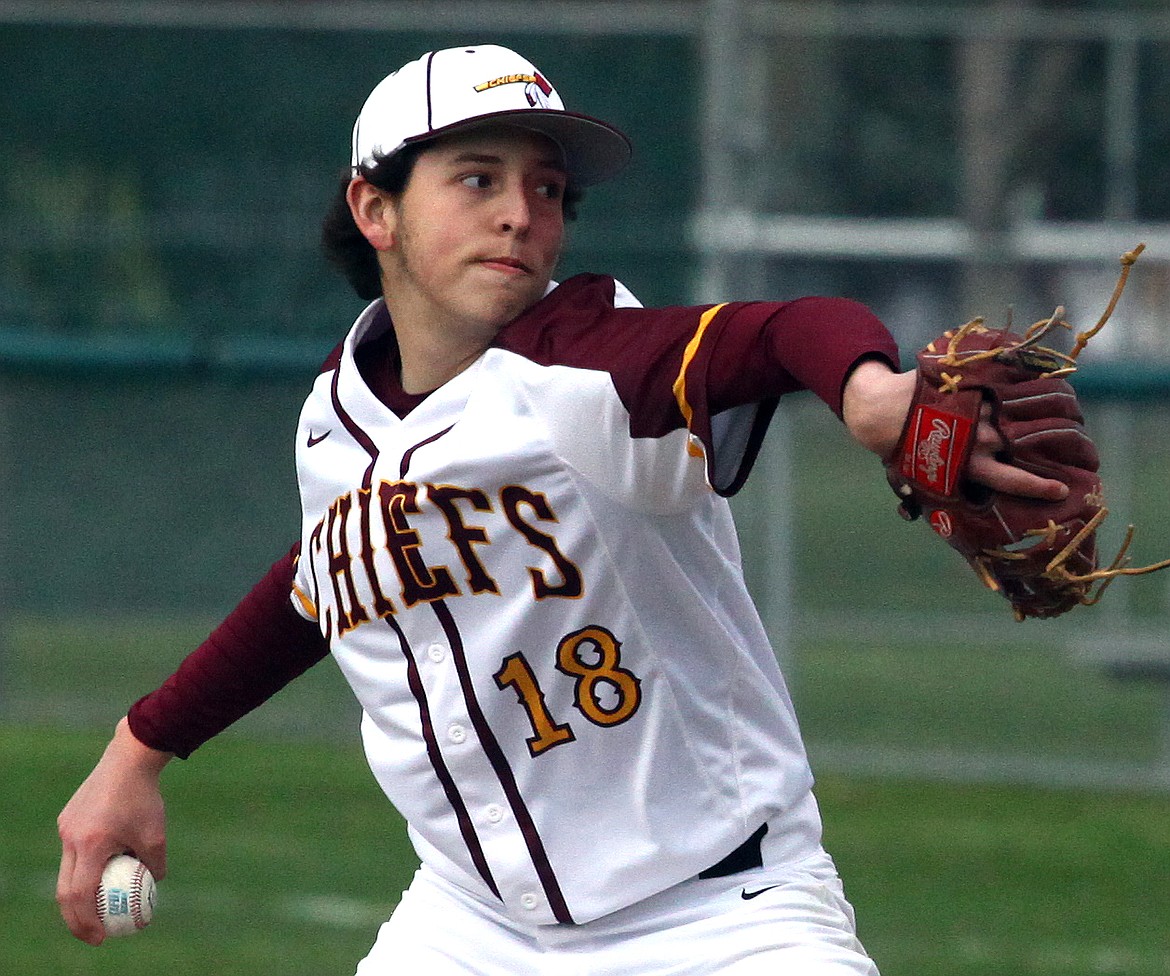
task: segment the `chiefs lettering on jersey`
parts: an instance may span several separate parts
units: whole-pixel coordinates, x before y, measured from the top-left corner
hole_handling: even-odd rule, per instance
[[[309,535],[309,552],[314,563],[324,567],[329,584],[320,613],[324,637],[331,638],[335,626],[340,634],[370,620],[422,602],[483,593],[501,594],[500,584],[476,550],[503,532],[517,532],[535,552],[529,554],[529,590],[532,599],[581,597],[584,586],[580,570],[560,549],[553,534],[558,519],[543,493],[518,485],[506,485],[492,498],[481,488],[385,481],[337,497]],[[427,552],[439,549],[437,541],[428,548],[417,525],[425,524],[440,529],[458,559],[458,569],[428,562]],[[359,551],[351,552],[351,518],[356,523]],[[315,570],[314,583],[320,600],[320,580]],[[368,603],[361,602],[358,589],[368,594]],[[486,520],[496,526],[489,537]],[[385,541],[375,548],[372,536]],[[360,585],[354,574],[363,575]]]

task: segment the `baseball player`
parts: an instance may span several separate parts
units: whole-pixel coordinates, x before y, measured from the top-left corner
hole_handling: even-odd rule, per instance
[[[616,175],[631,154],[627,138],[610,125],[567,110],[545,74],[511,50],[485,45],[431,52],[387,77],[370,93],[353,129],[352,162],[324,228],[327,250],[368,305],[321,369],[301,412],[295,451],[303,514],[299,540],[170,679],[131,708],[99,763],[58,818],[63,852],[57,899],[73,934],[96,945],[103,938],[92,897],[103,862],[114,852],[132,850],[161,878],[166,872],[159,773],[331,653],[362,706],[361,736],[374,777],[406,820],[421,866],[357,974],[799,974],[875,974],[822,838],[812,779],[783,677],[745,587],[727,499],[746,479],[779,395],[809,389],[837,413],[862,445],[884,456],[898,440],[915,375],[895,372],[899,352],[884,326],[860,304],[830,298],[645,310],[615,278],[595,274],[553,281],[566,223],[582,188]],[[994,439],[981,430],[975,472],[1006,491],[1056,497],[1064,487],[996,462]]]

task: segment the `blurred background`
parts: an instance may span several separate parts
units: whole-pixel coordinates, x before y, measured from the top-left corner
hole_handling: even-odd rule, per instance
[[[350,128],[366,94],[388,71],[430,49],[486,41],[516,47],[543,69],[571,107],[613,122],[633,136],[636,159],[622,179],[587,193],[560,273],[612,272],[649,305],[834,293],[865,301],[883,317],[909,357],[920,343],[977,315],[1027,325],[1061,304],[1078,330],[1094,324],[1108,302],[1125,251],[1146,242],[1116,315],[1083,356],[1076,382],[1099,442],[1112,515],[1101,534],[1109,555],[1133,521],[1135,563],[1170,557],[1170,178],[1170,14],[1161,0],[931,2],[687,0],[589,2],[0,0],[0,792],[18,801],[0,833],[0,971],[95,973],[151,950],[176,974],[206,959],[198,931],[93,952],[72,945],[52,919],[53,819],[130,703],[161,681],[296,536],[297,506],[291,440],[300,403],[321,361],[362,306],[318,256],[318,223],[348,159]],[[1170,974],[1170,573],[1119,581],[1097,607],[1022,625],[924,525],[902,523],[877,461],[855,447],[821,405],[796,396],[781,408],[755,476],[735,502],[748,576],[792,684],[832,832],[854,870],[863,929],[886,972]],[[202,888],[170,896],[196,918],[252,930],[211,971],[351,972],[386,908],[358,878],[348,894],[280,876],[272,860],[317,877],[321,824],[359,872],[370,867],[368,829],[401,833],[382,810],[357,753],[355,708],[329,662],[227,734],[223,751],[176,775],[172,839],[199,862],[198,833],[233,858],[264,857],[251,897],[211,871]],[[346,825],[306,810],[302,837],[289,810],[344,789]],[[948,915],[983,870],[987,896],[961,917]],[[1003,907],[1018,887],[1051,932]],[[1023,882],[1023,840],[1052,854],[1034,863],[1035,890]],[[1101,875],[1046,885],[1069,866],[1101,862]],[[313,924],[352,940],[316,959],[307,947],[326,938]],[[409,855],[382,855],[386,877],[409,877]],[[270,892],[286,885],[311,891],[277,912]],[[938,854],[928,865],[894,857],[901,844]],[[973,809],[1000,816],[995,828],[972,825]]]

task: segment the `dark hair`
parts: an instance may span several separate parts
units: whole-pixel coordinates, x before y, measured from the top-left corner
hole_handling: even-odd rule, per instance
[[[347,190],[355,175],[361,175],[373,185],[393,195],[399,195],[405,190],[415,163],[427,144],[408,146],[389,157],[377,156],[375,164],[358,166],[357,172],[347,168],[340,177],[336,191],[322,222],[320,241],[326,260],[341,272],[360,298],[370,301],[382,295],[381,272],[376,251],[357,227],[347,201]],[[566,221],[577,217],[577,206],[582,198],[581,191],[569,185],[561,200]]]
[[[347,169],[341,174],[336,191],[322,222],[320,241],[327,261],[341,272],[360,298],[369,301],[382,296],[381,273],[376,252],[354,222],[347,199],[348,188],[354,176],[360,174],[373,185],[391,194],[401,194],[405,189],[415,162],[422,150],[421,145],[405,148],[389,157],[379,157],[373,165],[361,165],[357,170]]]

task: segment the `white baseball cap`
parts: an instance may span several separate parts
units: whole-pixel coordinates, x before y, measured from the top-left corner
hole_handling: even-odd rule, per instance
[[[508,49],[494,44],[432,51],[405,65],[381,81],[368,96],[353,128],[351,166],[373,165],[376,154],[385,158],[409,146],[473,125],[497,121],[543,133],[560,146],[570,179],[579,186],[593,185],[617,174],[631,158],[631,142],[621,131],[602,121],[566,110],[559,94],[532,63]]]

